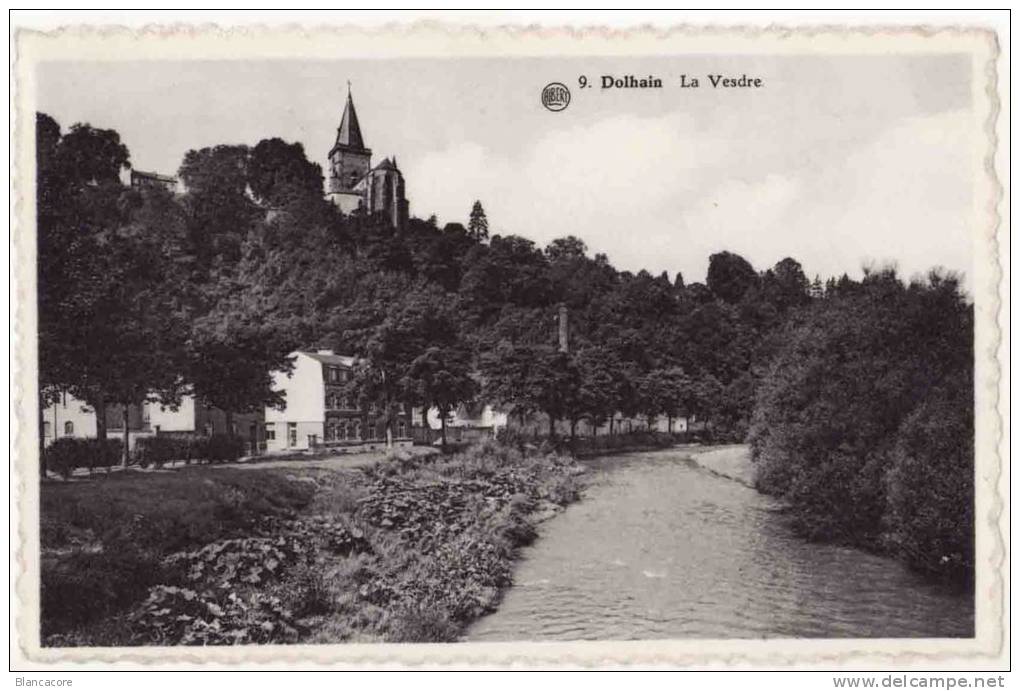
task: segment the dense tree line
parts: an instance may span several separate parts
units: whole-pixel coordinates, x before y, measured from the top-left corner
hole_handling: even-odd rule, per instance
[[[718,432],[741,438],[749,418],[755,374],[767,349],[762,346],[791,309],[810,300],[801,267],[791,258],[760,274],[739,256],[724,252],[712,256],[707,284],[615,270],[604,255],[590,256],[583,241],[570,235],[541,248],[519,235],[491,235],[482,202],[474,201],[467,224],[412,219],[400,234],[381,217],[341,214],[323,199],[321,169],[308,161],[301,146],[273,139],[249,146],[221,145],[187,152],[178,172],[184,193],[123,187],[118,178],[130,155],[115,132],[77,124],[64,134],[50,117],[39,114],[41,380],[46,392],[70,391],[98,409],[109,402],[127,405],[151,398],[172,405],[187,392],[229,412],[247,412],[280,403],[268,373],[287,366],[285,355],[296,348],[329,347],[362,357],[355,394],[372,401],[391,420],[400,402],[448,410],[480,396],[516,415],[544,412],[554,434],[557,421],[603,423],[618,412],[650,419],[693,415],[712,420]],[[560,305],[567,307],[571,327],[569,352],[559,352],[555,323]]]
[[[788,498],[803,533],[819,539],[840,540],[895,550],[916,565],[933,571],[964,570],[972,563],[972,314],[954,279],[939,276],[905,285],[889,272],[872,272],[862,281],[809,279],[793,258],[761,271],[733,252],[712,254],[705,282],[617,269],[574,236],[559,237],[544,248],[521,236],[494,234],[480,201],[473,203],[466,223],[413,218],[398,232],[381,216],[343,215],[323,198],[322,173],[298,145],[271,138],[253,146],[221,145],[187,152],[178,172],[184,191],[124,187],[119,178],[130,157],[116,132],[76,124],[67,131],[43,113],[37,119],[38,175],[40,385],[44,400],[66,390],[98,409],[156,399],[172,406],[187,392],[227,411],[244,412],[282,403],[268,373],[291,366],[286,355],[297,348],[326,347],[361,358],[351,392],[373,407],[388,430],[400,403],[448,411],[471,401],[488,401],[515,417],[544,413],[552,436],[562,420],[573,432],[581,419],[600,427],[619,413],[652,419],[697,416],[720,439],[751,439],[763,490]],[[557,339],[557,316],[562,306],[569,315],[569,349],[562,350]]]
[[[868,273],[862,282],[830,282],[826,296],[793,318],[783,331],[783,342],[759,388],[750,436],[761,489],[789,500],[798,530],[810,538],[851,544],[894,552],[919,569],[966,581],[973,572],[974,529],[973,308],[962,295],[956,279],[937,273],[905,285],[891,269]]]

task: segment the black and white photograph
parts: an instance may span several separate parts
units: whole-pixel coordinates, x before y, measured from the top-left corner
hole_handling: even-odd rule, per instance
[[[662,642],[721,644],[837,641],[843,651],[980,651],[998,634],[1002,590],[995,570],[998,475],[994,314],[999,288],[992,144],[995,34],[987,31],[831,35],[683,36],[646,42],[564,35],[562,53],[507,33],[453,51],[434,27],[416,34],[290,36],[291,54],[268,31],[263,51],[255,34],[130,32],[22,35],[20,218],[23,366],[19,459],[28,538],[18,590],[34,609],[21,630],[40,661],[158,648],[167,658],[223,648],[342,650],[353,644],[441,644],[473,651],[472,644]],[[405,35],[436,50],[401,50]]]

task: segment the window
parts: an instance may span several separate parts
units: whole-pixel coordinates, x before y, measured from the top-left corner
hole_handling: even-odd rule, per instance
[[[401,419],[397,423],[397,435],[400,439],[406,437],[406,425],[405,421]]]
[[[74,433],[74,427],[73,422],[67,421],[64,425],[64,432],[65,436],[72,436]]]
[[[288,445],[292,447],[297,445],[297,423],[288,423]]]
[[[361,420],[355,420],[353,424],[353,433],[352,440],[362,440]]]
[[[268,441],[275,441],[276,438],[275,433],[275,423],[266,423],[265,428],[265,439]]]
[[[338,440],[344,441],[348,439],[348,426],[346,422],[344,422],[339,425],[338,436]]]
[[[51,423],[48,421],[44,421],[43,426],[43,438],[48,438],[52,435]]]
[[[324,441],[328,442],[336,440],[336,423],[330,423],[326,425],[324,432]]]

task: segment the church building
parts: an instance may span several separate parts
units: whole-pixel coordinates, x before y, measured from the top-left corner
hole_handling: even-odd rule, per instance
[[[348,95],[334,145],[329,153],[329,171],[326,197],[346,215],[359,211],[366,214],[383,213],[395,229],[402,230],[406,227],[408,215],[408,203],[405,196],[404,179],[396,163],[396,158],[387,158],[375,166],[371,165],[371,151],[365,145],[350,91]]]

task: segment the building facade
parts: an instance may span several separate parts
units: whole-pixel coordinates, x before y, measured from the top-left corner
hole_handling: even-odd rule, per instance
[[[42,424],[41,434],[45,447],[60,438],[73,438],[84,439],[97,437],[99,424],[94,408],[64,391],[57,401],[42,410],[41,420]],[[153,433],[149,423],[145,405],[133,405],[128,407],[129,445],[133,448],[137,438],[149,436]],[[106,434],[108,439],[123,438],[125,423],[123,406],[118,404],[108,404],[105,411]]]
[[[131,448],[139,438],[159,435],[192,436],[209,436],[213,434],[226,434],[228,430],[226,413],[219,409],[197,402],[194,396],[183,396],[176,409],[153,402],[129,406],[127,423]],[[42,411],[42,435],[45,446],[60,438],[97,438],[98,422],[94,408],[65,392],[59,399]],[[238,414],[232,416],[233,433],[247,442],[252,455],[263,449],[262,414]],[[105,413],[107,439],[123,439],[125,423],[123,405],[108,404]]]
[[[129,181],[130,187],[138,189],[161,188],[173,193],[179,191],[179,183],[177,177],[157,173],[131,169],[129,172]]]
[[[371,406],[360,406],[351,386],[356,359],[350,356],[338,355],[331,350],[297,351],[289,355],[295,360],[291,373],[273,372],[274,389],[285,393],[285,406],[281,409],[267,407],[265,411],[265,444],[268,452],[295,451],[326,447],[347,451],[367,450],[384,446],[387,440],[386,426],[379,411]],[[402,409],[392,428],[393,441],[396,446],[408,446],[412,444],[410,420],[407,409]]]
[[[351,95],[349,91],[335,142],[329,153],[327,198],[345,214],[359,213],[384,215],[395,229],[402,230],[406,227],[408,215],[408,204],[405,194],[405,182],[394,158],[387,158],[373,168],[371,164],[372,151],[365,144]]]
[[[249,454],[256,455],[265,450],[264,437],[264,421],[262,413],[234,413],[229,423],[227,414],[222,410],[206,404],[192,396],[183,396],[179,405],[174,408],[153,402],[145,404],[145,422],[149,430],[155,435],[188,436],[210,436],[214,434],[231,434],[244,440]]]

